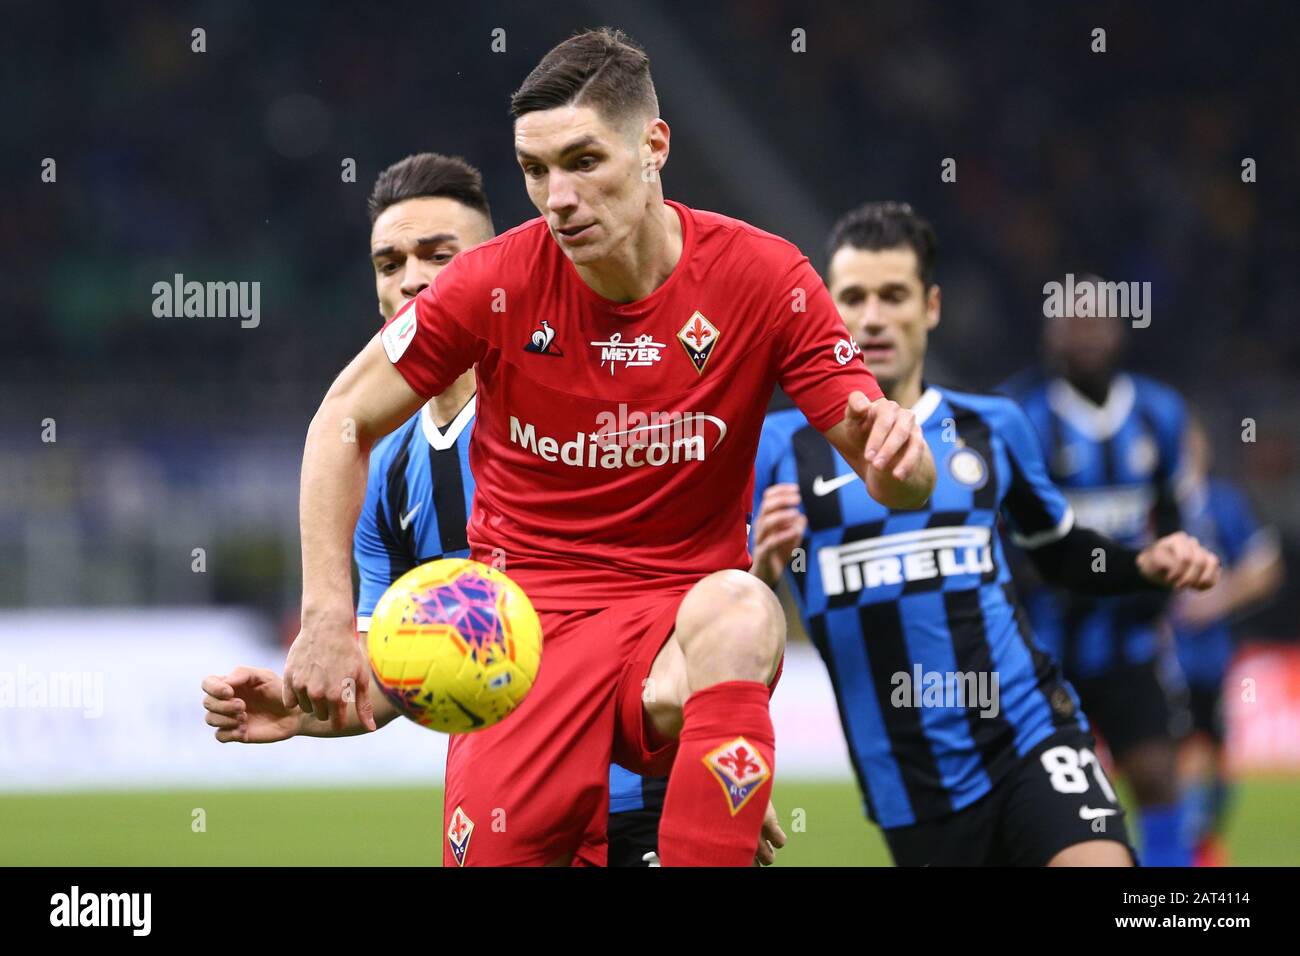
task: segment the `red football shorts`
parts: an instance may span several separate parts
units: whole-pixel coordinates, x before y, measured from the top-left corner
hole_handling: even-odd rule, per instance
[[[545,642],[537,681],[519,708],[499,724],[470,734],[451,735],[447,761],[443,835],[444,865],[542,865],[572,857],[576,864],[604,865],[608,819],[608,782],[611,759],[645,776],[667,774],[676,751],[676,740],[656,739],[645,718],[642,702],[643,686],[658,653],[673,631],[677,610],[689,587],[650,591],[607,608],[539,612]]]
[[[677,740],[660,737],[648,724],[641,699],[655,658],[673,631],[678,608],[689,587],[644,592],[608,608],[539,612],[545,640],[537,682],[517,710],[498,725],[468,734],[451,735],[447,760],[443,833],[444,865],[542,865],[569,860],[575,865],[606,865],[610,761],[645,776],[667,775],[677,751]]]

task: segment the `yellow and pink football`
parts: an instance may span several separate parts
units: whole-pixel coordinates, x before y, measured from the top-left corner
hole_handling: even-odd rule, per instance
[[[465,733],[491,726],[505,718],[519,705],[536,680],[542,652],[542,634],[539,618],[523,590],[503,572],[468,559],[441,559],[423,564],[398,578],[381,597],[372,614],[368,639],[369,662],[380,688],[399,710],[422,726],[449,733]]]

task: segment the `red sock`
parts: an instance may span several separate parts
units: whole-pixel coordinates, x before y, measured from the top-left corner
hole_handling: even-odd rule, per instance
[[[728,681],[692,693],[683,708],[684,723],[665,798],[659,832],[659,855],[663,866],[747,866],[753,863],[771,790],[774,767],[774,734],[769,711],[769,687],[759,681]]]

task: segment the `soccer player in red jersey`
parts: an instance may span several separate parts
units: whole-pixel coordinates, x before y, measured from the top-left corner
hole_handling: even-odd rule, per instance
[[[542,616],[545,643],[538,681],[516,713],[495,727],[451,738],[446,778],[446,863],[465,865],[603,863],[609,759],[642,774],[671,773],[659,835],[663,865],[748,865],[753,859],[772,785],[775,742],[767,703],[784,651],[784,615],[769,589],[748,573],[747,524],[755,451],[768,399],[779,383],[860,475],[872,497],[891,508],[919,508],[934,488],[934,463],[911,412],[883,398],[817,275],[794,245],[742,222],[664,200],[659,175],[670,149],[644,53],[619,33],[604,29],[576,35],[547,54],[512,98],[516,154],[539,217],[456,257],[356,358],[332,385],[308,431],[302,472],[303,624],[285,665],[284,699],[341,725],[349,721],[344,688],[356,687],[356,720],[372,727],[367,662],[354,636],[348,557],[371,445],[472,366],[478,373],[478,417],[469,452],[478,487],[468,533],[473,557],[503,567],[525,589]]]

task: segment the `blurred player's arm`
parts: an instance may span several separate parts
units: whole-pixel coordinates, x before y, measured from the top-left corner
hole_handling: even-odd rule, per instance
[[[1050,583],[1077,593],[1095,596],[1113,596],[1153,589],[1209,589],[1219,580],[1219,559],[1194,538],[1182,532],[1166,535],[1140,551],[1123,545],[1092,529],[1074,526],[1058,539],[1025,550],[1042,577]]]
[[[854,391],[849,398],[844,419],[823,433],[865,483],[872,498],[891,510],[913,510],[921,508],[928,502],[937,480],[933,456],[912,411],[884,398],[871,402],[863,393]]]
[[[298,736],[351,736],[368,731],[354,710],[348,710],[343,727],[336,727],[333,721],[319,721],[313,714],[283,703],[283,683],[279,676],[269,669],[240,666],[227,675],[210,675],[203,680],[205,723],[215,728],[215,737],[219,742],[272,743]],[[370,678],[374,721],[381,728],[400,714]]]
[[[1187,595],[1175,606],[1175,614],[1180,623],[1190,628],[1199,628],[1232,616],[1266,601],[1280,589],[1285,577],[1285,566],[1278,536],[1272,529],[1262,529],[1254,535],[1235,563],[1224,571],[1219,585],[1204,593]]]
[[[356,708],[364,725],[372,726],[368,663],[355,639],[350,547],[365,488],[369,450],[374,441],[396,428],[419,408],[423,401],[389,360],[377,335],[334,381],[309,426],[303,457],[300,504],[303,587],[302,628],[286,659],[283,694],[286,707],[296,705],[341,728],[349,710],[342,699],[349,680],[356,689]]]
[[[1060,489],[1051,481],[1042,449],[1024,412],[1012,400],[1006,400],[989,413],[991,425],[1004,443],[1011,474],[1001,505],[1002,514],[1011,528],[1013,542],[1022,548],[1045,581],[1077,593],[1096,596],[1128,594],[1162,588],[1193,588],[1201,591],[1214,585],[1219,577],[1219,558],[1189,535],[1179,532],[1165,535],[1140,551],[1123,545],[1095,531],[1075,525],[1074,514]]]

